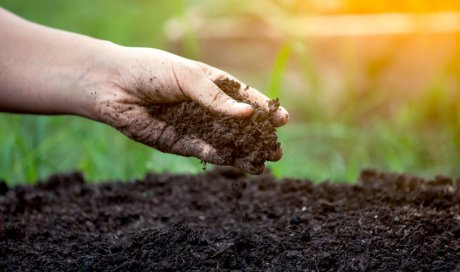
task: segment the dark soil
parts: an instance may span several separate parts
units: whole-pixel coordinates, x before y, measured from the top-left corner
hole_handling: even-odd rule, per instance
[[[7,188],[3,184],[0,199],[0,271],[166,271],[189,270],[302,271],[460,271],[460,182],[441,177],[431,180],[402,175],[364,171],[357,185],[323,183],[315,186],[309,181],[292,179],[278,180],[267,174],[256,177],[248,177],[229,169],[218,169],[205,174],[193,176],[148,174],[142,181],[86,184],[80,173],[56,175],[34,186]]]
[[[238,165],[246,172],[254,174],[259,174],[264,168],[264,162],[270,159],[275,152],[280,148],[280,144],[277,140],[276,130],[272,122],[273,115],[277,110],[279,106],[278,100],[270,100],[268,112],[256,104],[252,104],[245,96],[239,93],[240,87],[239,83],[228,79],[224,79],[216,82],[217,86],[234,99],[241,102],[245,102],[252,105],[255,109],[253,115],[246,119],[238,119],[226,116],[222,114],[211,112],[201,106],[197,102],[191,101],[187,101],[177,104],[167,106],[161,105],[150,107],[150,113],[156,118],[174,126],[179,135],[192,135],[205,141],[215,148],[228,165],[234,164],[235,159],[239,161]]]

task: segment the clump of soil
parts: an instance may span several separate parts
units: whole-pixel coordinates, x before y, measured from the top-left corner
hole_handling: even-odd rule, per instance
[[[279,271],[460,271],[460,181],[442,177],[427,180],[411,176],[364,171],[357,185],[323,183],[316,185],[307,180],[288,179],[278,180],[267,174],[251,178],[234,171],[217,169],[202,175],[147,174],[144,179],[126,183],[114,182],[87,184],[80,173],[56,175],[36,185],[5,188],[0,200],[0,271],[208,271],[212,270]],[[235,210],[235,200],[231,183],[235,180],[241,182],[239,208]]]
[[[221,157],[229,164],[233,164],[235,160],[239,161],[238,165],[242,166],[243,170],[249,173],[255,174],[259,174],[263,169],[264,162],[270,159],[275,152],[280,148],[280,144],[277,140],[276,129],[272,122],[273,115],[279,107],[279,100],[269,100],[269,111],[264,110],[258,105],[250,102],[245,95],[239,93],[241,85],[237,82],[229,79],[224,79],[215,82],[217,86],[234,99],[238,101],[250,104],[254,107],[254,112],[251,117],[244,119],[238,119],[226,116],[222,114],[211,112],[193,101],[187,101],[167,106],[163,105],[158,105],[150,107],[150,113],[156,118],[174,126],[179,135],[192,135],[203,140],[208,143],[216,149]]]

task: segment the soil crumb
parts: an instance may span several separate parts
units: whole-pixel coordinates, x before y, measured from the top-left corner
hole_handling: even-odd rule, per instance
[[[250,104],[254,107],[254,112],[251,117],[244,119],[238,119],[226,116],[222,114],[211,112],[201,106],[197,102],[191,101],[187,101],[167,106],[163,105],[158,105],[150,107],[150,113],[156,118],[174,126],[179,135],[192,135],[203,140],[208,143],[216,149],[221,157],[230,165],[236,160],[240,161],[239,165],[243,167],[246,172],[254,174],[260,174],[263,169],[264,162],[270,159],[272,153],[276,153],[280,146],[276,133],[276,129],[272,122],[272,117],[279,107],[280,103],[277,99],[269,101],[269,111],[266,111],[256,104],[250,102],[245,95],[239,92],[241,86],[238,82],[228,79],[224,79],[215,82],[217,86],[231,97],[238,101]]]
[[[322,183],[315,185],[307,180],[288,179],[277,180],[267,173],[253,177],[228,169],[218,168],[202,175],[147,174],[144,179],[130,182],[111,182],[88,184],[80,173],[58,174],[33,186],[10,187],[0,198],[0,271],[280,271],[460,271],[460,180],[455,181],[446,177],[438,177],[431,180],[405,175],[365,171],[356,185]],[[239,208],[235,210],[235,191],[237,191]],[[231,186],[234,180],[241,184],[237,189]]]

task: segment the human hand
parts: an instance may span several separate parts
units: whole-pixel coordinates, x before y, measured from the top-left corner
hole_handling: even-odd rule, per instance
[[[231,75],[205,64],[187,59],[157,49],[118,47],[110,57],[115,60],[115,72],[110,81],[98,85],[93,91],[97,97],[96,110],[99,120],[112,126],[130,138],[164,152],[187,156],[193,156],[205,161],[220,165],[234,164],[235,162],[225,161],[214,148],[202,140],[190,135],[180,137],[175,133],[175,128],[157,119],[149,113],[149,106],[156,104],[165,104],[193,100],[212,111],[221,113],[238,118],[245,118],[251,115],[253,111],[252,106],[235,101],[216,86],[213,82],[225,78],[235,79]],[[241,92],[245,92],[251,102],[256,103],[268,110],[268,98],[256,90],[241,83]],[[280,126],[286,124],[289,118],[286,110],[280,107],[273,120],[275,125]],[[281,150],[275,150],[271,159],[278,161],[281,157]]]
[[[253,108],[249,105],[237,102],[229,97],[213,83],[224,78],[235,79],[226,73],[205,64],[186,59],[160,50],[141,48],[128,48],[74,33],[48,28],[22,19],[0,8],[0,35],[3,39],[0,48],[0,111],[39,114],[70,114],[83,116],[111,125],[132,139],[165,152],[188,156],[193,156],[215,164],[234,165],[244,168],[236,162],[227,161],[219,156],[213,147],[192,135],[178,136],[174,128],[157,119],[147,111],[153,105],[193,100],[209,110],[238,118],[246,118],[252,114]],[[249,101],[268,110],[268,98],[252,88],[240,83],[240,92],[244,92]],[[284,125],[288,120],[288,112],[280,107],[272,119],[275,125]],[[278,160],[281,156],[281,150],[275,150],[267,157],[272,160]]]

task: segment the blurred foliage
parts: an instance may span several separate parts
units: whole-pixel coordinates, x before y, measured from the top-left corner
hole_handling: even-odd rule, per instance
[[[460,171],[456,163],[460,161],[460,111],[458,105],[458,92],[452,93],[450,84],[460,84],[458,56],[441,71],[437,80],[430,85],[423,96],[405,102],[396,113],[389,117],[382,114],[378,109],[388,104],[388,99],[381,90],[374,90],[371,83],[368,92],[355,90],[348,82],[353,76],[344,74],[343,96],[334,109],[322,95],[322,86],[317,82],[318,75],[311,63],[308,44],[294,39],[287,39],[273,59],[272,73],[267,84],[268,95],[272,97],[281,96],[285,104],[301,123],[293,123],[278,130],[284,150],[284,156],[281,161],[268,164],[276,175],[323,180],[354,181],[361,169],[367,167],[425,175],[444,174],[458,176]],[[164,154],[131,141],[110,127],[80,118],[67,116],[52,117],[0,114],[0,177],[11,183],[30,182],[55,172],[77,169],[82,170],[90,180],[119,179],[130,179],[143,176],[147,171],[165,171],[198,173],[202,171],[199,160]],[[183,17],[187,12],[206,7],[209,16],[253,14],[263,15],[269,9],[274,13],[286,15],[286,11],[299,3],[314,6],[322,6],[325,13],[340,9],[335,6],[338,1],[276,1],[217,1],[145,0],[129,1],[115,0],[97,1],[83,0],[77,1],[61,0],[32,1],[28,0],[0,0],[0,5],[30,20],[50,26],[80,33],[130,46],[144,46],[169,49],[164,33],[165,22],[171,17]],[[310,91],[289,97],[282,89],[287,70],[286,65],[292,59],[298,61]],[[371,6],[369,1],[349,0],[341,3],[353,3],[356,12],[379,10],[388,10],[383,3],[394,3],[394,1],[377,1]],[[183,42],[186,56],[199,58],[200,51],[194,32],[186,32]],[[370,82],[378,80],[386,61],[383,57],[367,67],[366,76]],[[406,7],[402,3],[395,6],[404,11]],[[341,7],[345,11],[353,11],[346,8],[348,4]],[[353,66],[353,59],[348,59],[347,63]],[[345,49],[344,58],[350,57]],[[422,1],[405,1],[406,4]],[[264,9],[259,10],[257,5],[263,5]],[[416,10],[424,10],[422,5]]]
[[[380,0],[367,1],[365,0],[263,0],[241,1],[237,0],[215,1],[207,0],[209,1],[198,1],[198,5],[205,6],[208,10],[210,15],[233,14],[235,15],[262,14],[273,16],[279,16],[284,14],[297,15],[324,15],[347,14],[364,14],[387,13],[418,13],[441,12],[456,12],[460,11],[460,2],[453,0],[440,0],[436,1],[420,0],[406,0],[402,1]]]
[[[261,0],[258,5],[268,2],[272,2],[270,4],[276,5],[280,9],[285,10],[292,14],[310,14],[319,12],[325,14],[366,14],[373,13],[396,12],[407,12],[418,13],[442,11],[460,11],[460,2],[453,0],[440,0],[436,1],[418,0],[390,1],[392,0],[375,0],[371,1],[359,0],[279,0],[265,1]]]
[[[1,115],[0,120],[0,127],[9,129],[0,134],[1,149],[0,158],[0,172],[7,181],[14,183],[26,181],[30,182],[58,171],[81,170],[92,180],[115,179],[129,179],[142,176],[146,171],[162,172],[166,170],[174,172],[190,172],[195,173],[201,171],[201,165],[198,159],[186,158],[160,153],[135,142],[131,141],[111,127],[80,118],[67,116],[53,117],[14,115]]]
[[[154,1],[144,0],[135,0],[131,1],[117,0],[100,0],[96,1],[86,0],[73,1],[67,0],[48,0],[42,1],[34,0],[30,1],[26,0],[0,0],[0,6],[5,8],[29,20],[49,26],[85,34],[94,37],[111,41],[129,46],[154,46],[158,48],[164,48],[166,44],[163,31],[163,26],[164,22],[173,16],[180,16],[186,10],[185,1],[179,0],[170,1],[166,0],[158,0]]]

